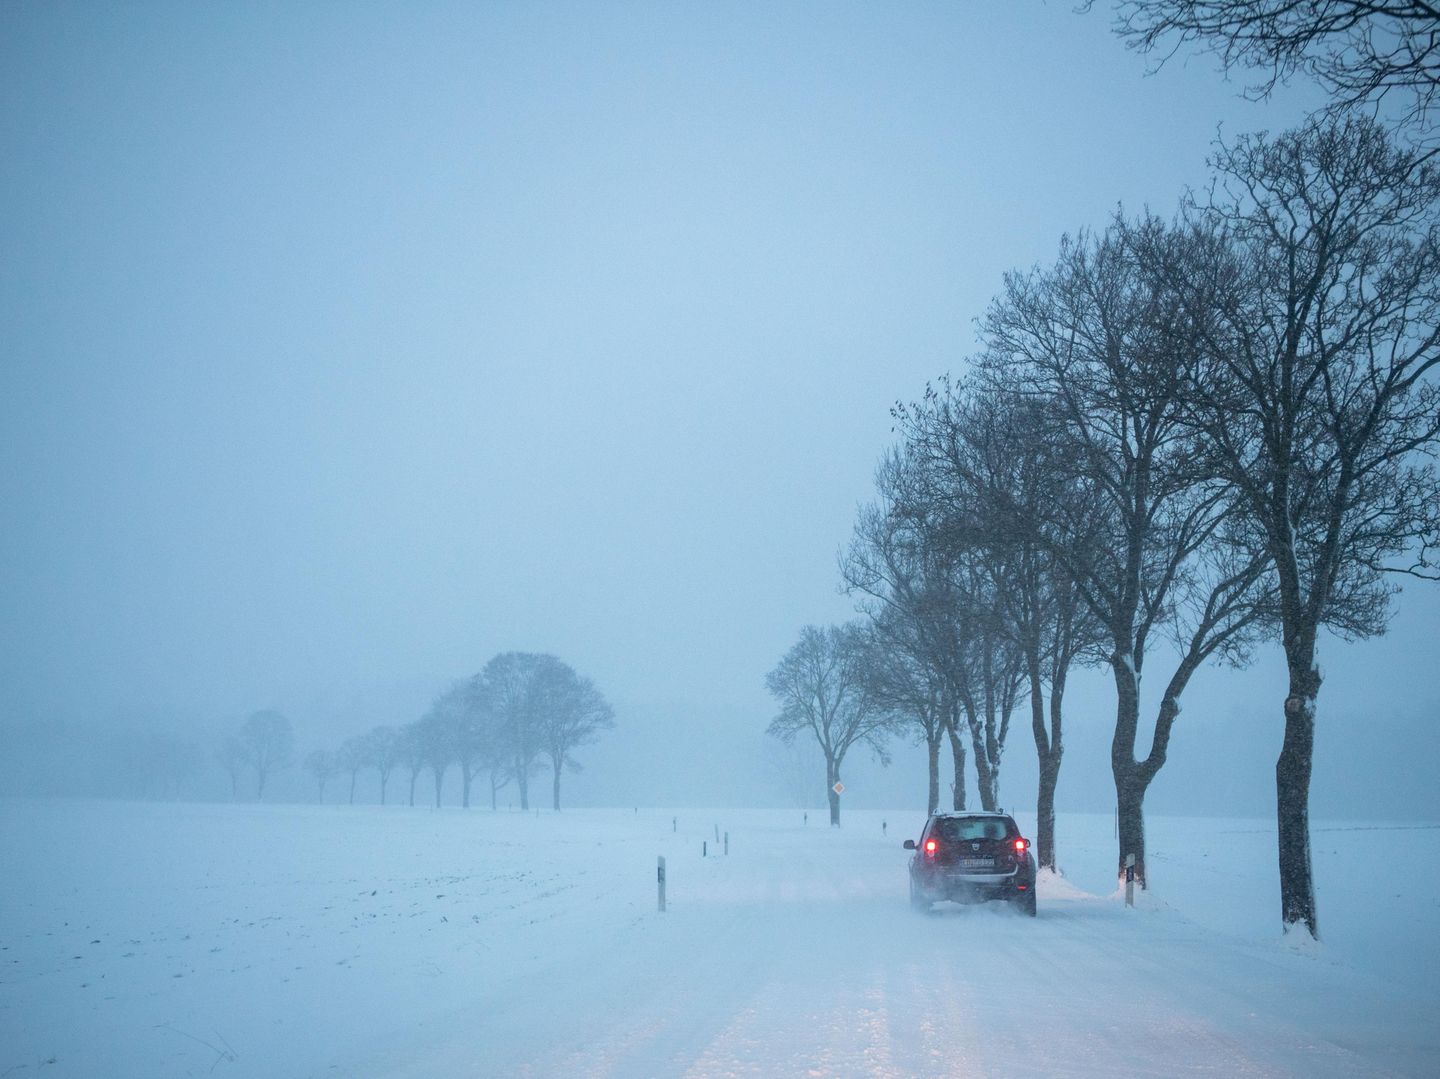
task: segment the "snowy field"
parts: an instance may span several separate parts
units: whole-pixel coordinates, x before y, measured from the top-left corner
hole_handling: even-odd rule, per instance
[[[81,1077],[862,1076],[1437,1076],[1440,1063],[1440,827],[1317,822],[1314,840],[1324,945],[1296,948],[1279,937],[1272,829],[1266,821],[1150,819],[1154,891],[1132,912],[1115,895],[1110,818],[1062,816],[1059,839],[1066,879],[1042,886],[1036,921],[995,906],[909,911],[902,841],[923,823],[916,813],[849,812],[839,832],[794,811],[574,811],[533,814],[399,808],[0,802],[0,1079]],[[655,856],[667,856],[670,911],[655,911]],[[716,854],[715,826],[730,833],[730,855]]]

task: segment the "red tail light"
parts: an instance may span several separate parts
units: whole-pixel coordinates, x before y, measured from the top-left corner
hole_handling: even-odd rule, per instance
[[[935,855],[937,848],[937,843],[934,839],[926,840],[924,847],[925,854],[932,857]]]
[[[1028,840],[1021,838],[1017,838],[1014,842],[1014,848],[1017,853],[1024,853],[1028,847]]]

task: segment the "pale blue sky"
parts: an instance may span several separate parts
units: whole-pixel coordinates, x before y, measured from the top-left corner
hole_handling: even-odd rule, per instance
[[[1301,89],[1263,106],[1240,102],[1203,59],[1144,78],[1145,65],[1110,36],[1104,11],[1077,17],[1067,4],[69,4],[10,2],[0,15],[0,719],[218,724],[275,704],[316,744],[379,721],[408,722],[439,686],[510,647],[558,652],[610,693],[623,723],[577,789],[611,799],[642,761],[676,771],[681,789],[732,800],[753,788],[706,785],[748,768],[771,707],[761,680],[803,624],[847,617],[834,566],[889,432],[888,405],[964,362],[977,316],[1007,269],[1050,257],[1063,230],[1101,223],[1117,203],[1169,212],[1186,184],[1201,184],[1215,128],[1285,127],[1314,99]],[[1431,596],[1365,662],[1408,672],[1379,691],[1389,713],[1434,717],[1434,665],[1410,676],[1407,661],[1431,653],[1437,606]],[[1219,715],[1243,707],[1220,674],[1198,678],[1194,695]],[[672,720],[693,733],[688,748],[669,757],[646,743]],[[1102,713],[1083,751],[1103,759],[1108,736]],[[1105,712],[1103,685],[1079,709]],[[1022,727],[1010,759],[1033,754]],[[1278,700],[1260,671],[1245,684]]]

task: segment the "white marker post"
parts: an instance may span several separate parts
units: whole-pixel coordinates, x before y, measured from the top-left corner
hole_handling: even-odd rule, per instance
[[[1125,902],[1127,907],[1134,907],[1134,882],[1136,857],[1133,853],[1126,856],[1125,865]]]
[[[664,856],[658,856],[657,876],[658,912],[666,912],[666,865]]]

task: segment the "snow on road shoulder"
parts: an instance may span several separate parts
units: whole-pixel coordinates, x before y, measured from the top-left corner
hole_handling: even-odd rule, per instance
[[[1052,870],[1046,869],[1038,874],[1036,884],[1038,899],[1043,902],[1072,902],[1094,900],[1095,896],[1081,889],[1066,877]]]

